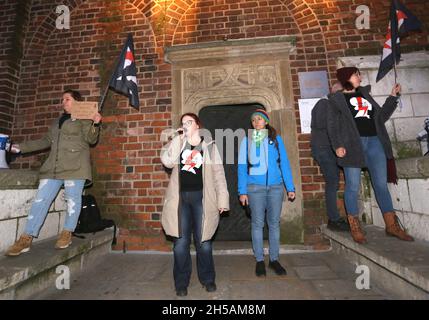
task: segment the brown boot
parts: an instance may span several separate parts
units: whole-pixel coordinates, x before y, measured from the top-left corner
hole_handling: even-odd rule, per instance
[[[20,236],[20,238],[6,251],[5,255],[8,256],[18,256],[22,253],[28,252],[30,249],[30,247],[33,239],[32,235],[24,234]]]
[[[363,232],[360,226],[360,223],[358,217],[355,217],[351,215],[347,215],[347,217],[349,224],[352,237],[354,241],[360,244],[363,244],[367,242],[367,241]]]
[[[60,235],[56,243],[55,248],[58,249],[64,249],[68,247],[69,247],[72,242],[71,240],[72,236],[72,232],[65,230],[63,230]]]
[[[394,212],[388,212],[384,214],[383,213],[384,222],[385,220],[386,230],[386,234],[390,236],[394,236],[402,240],[407,241],[414,241],[414,238],[407,234],[404,230],[400,225],[399,223],[399,219]]]

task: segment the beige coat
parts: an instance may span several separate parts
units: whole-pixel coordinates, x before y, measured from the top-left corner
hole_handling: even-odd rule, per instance
[[[203,156],[203,165],[202,169],[203,183],[203,211],[202,232],[201,241],[204,242],[212,238],[219,224],[219,209],[222,208],[229,210],[229,197],[223,164],[217,148],[213,141],[206,143],[204,140],[202,144]],[[179,230],[179,167],[180,155],[186,144],[186,140],[178,136],[162,148],[161,155],[161,162],[168,168],[173,168],[169,184],[164,199],[162,215],[162,225],[166,234],[175,237],[180,237]]]

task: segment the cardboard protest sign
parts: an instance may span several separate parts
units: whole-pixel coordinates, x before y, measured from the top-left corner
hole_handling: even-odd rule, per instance
[[[71,118],[76,119],[93,119],[94,115],[97,113],[98,109],[98,103],[96,102],[88,102],[74,101],[72,105]]]

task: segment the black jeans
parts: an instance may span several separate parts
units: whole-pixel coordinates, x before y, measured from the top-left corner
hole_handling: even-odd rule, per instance
[[[204,285],[215,281],[215,274],[211,240],[201,243],[203,207],[202,201],[203,191],[188,191],[186,192],[180,192],[181,207],[180,208],[181,237],[174,240],[174,267],[173,271],[176,289],[188,288],[192,270],[192,261],[190,253],[191,233],[193,233],[194,243],[196,248],[197,268],[199,281]]]
[[[319,146],[317,147],[312,147],[312,153],[313,157],[318,163],[325,180],[325,200],[328,218],[332,221],[337,221],[341,218],[337,206],[337,192],[339,185],[339,168],[336,161],[337,161],[336,156],[330,146]]]

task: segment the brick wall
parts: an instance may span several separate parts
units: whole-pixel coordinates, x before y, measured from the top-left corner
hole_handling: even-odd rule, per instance
[[[3,0],[0,5],[0,71],[0,133],[10,134],[13,126],[13,121],[15,101],[17,94],[17,89],[18,85],[20,64],[23,53],[23,44],[26,26],[27,26],[30,6],[30,1],[19,1]]]
[[[59,99],[64,88],[80,89],[87,100],[97,101],[107,81],[117,55],[128,32],[132,32],[134,36],[141,104],[140,112],[128,107],[126,98],[110,94],[103,111],[104,118],[103,131],[99,144],[93,152],[95,184],[90,191],[96,195],[105,213],[119,221],[121,232],[118,248],[126,241],[128,249],[168,249],[160,227],[161,205],[168,178],[160,162],[160,132],[171,125],[171,67],[163,61],[163,47],[167,46],[219,40],[295,34],[297,50],[291,58],[291,66],[298,131],[300,127],[297,100],[300,96],[298,75],[300,71],[328,70],[332,83],[336,66],[336,58],[341,56],[380,53],[387,25],[389,0],[359,0],[270,0],[264,1],[232,0],[172,1],[126,0],[74,1],[32,0],[18,86],[17,102],[14,106],[13,138],[17,141],[37,138],[44,134],[52,120],[60,114]],[[310,156],[309,135],[300,134],[298,141],[304,197],[305,242],[311,245],[321,241],[316,228],[325,218],[323,211],[323,180],[318,167]],[[403,51],[414,51],[428,48],[428,16],[421,13],[429,11],[428,1],[403,1],[424,23],[425,29],[422,33],[414,34],[402,43]],[[71,30],[55,30],[55,6],[61,4],[69,5],[71,12]],[[355,7],[366,3],[371,9],[371,29],[358,31],[355,26]],[[13,165],[18,168],[39,167],[46,153],[19,159]],[[1,39],[10,45],[8,21],[14,20],[9,15],[0,25]],[[5,113],[9,122],[3,120],[3,104],[0,121],[10,126],[12,116]],[[7,0],[5,7],[13,14],[13,2]],[[16,86],[16,82],[5,83],[8,90]]]

